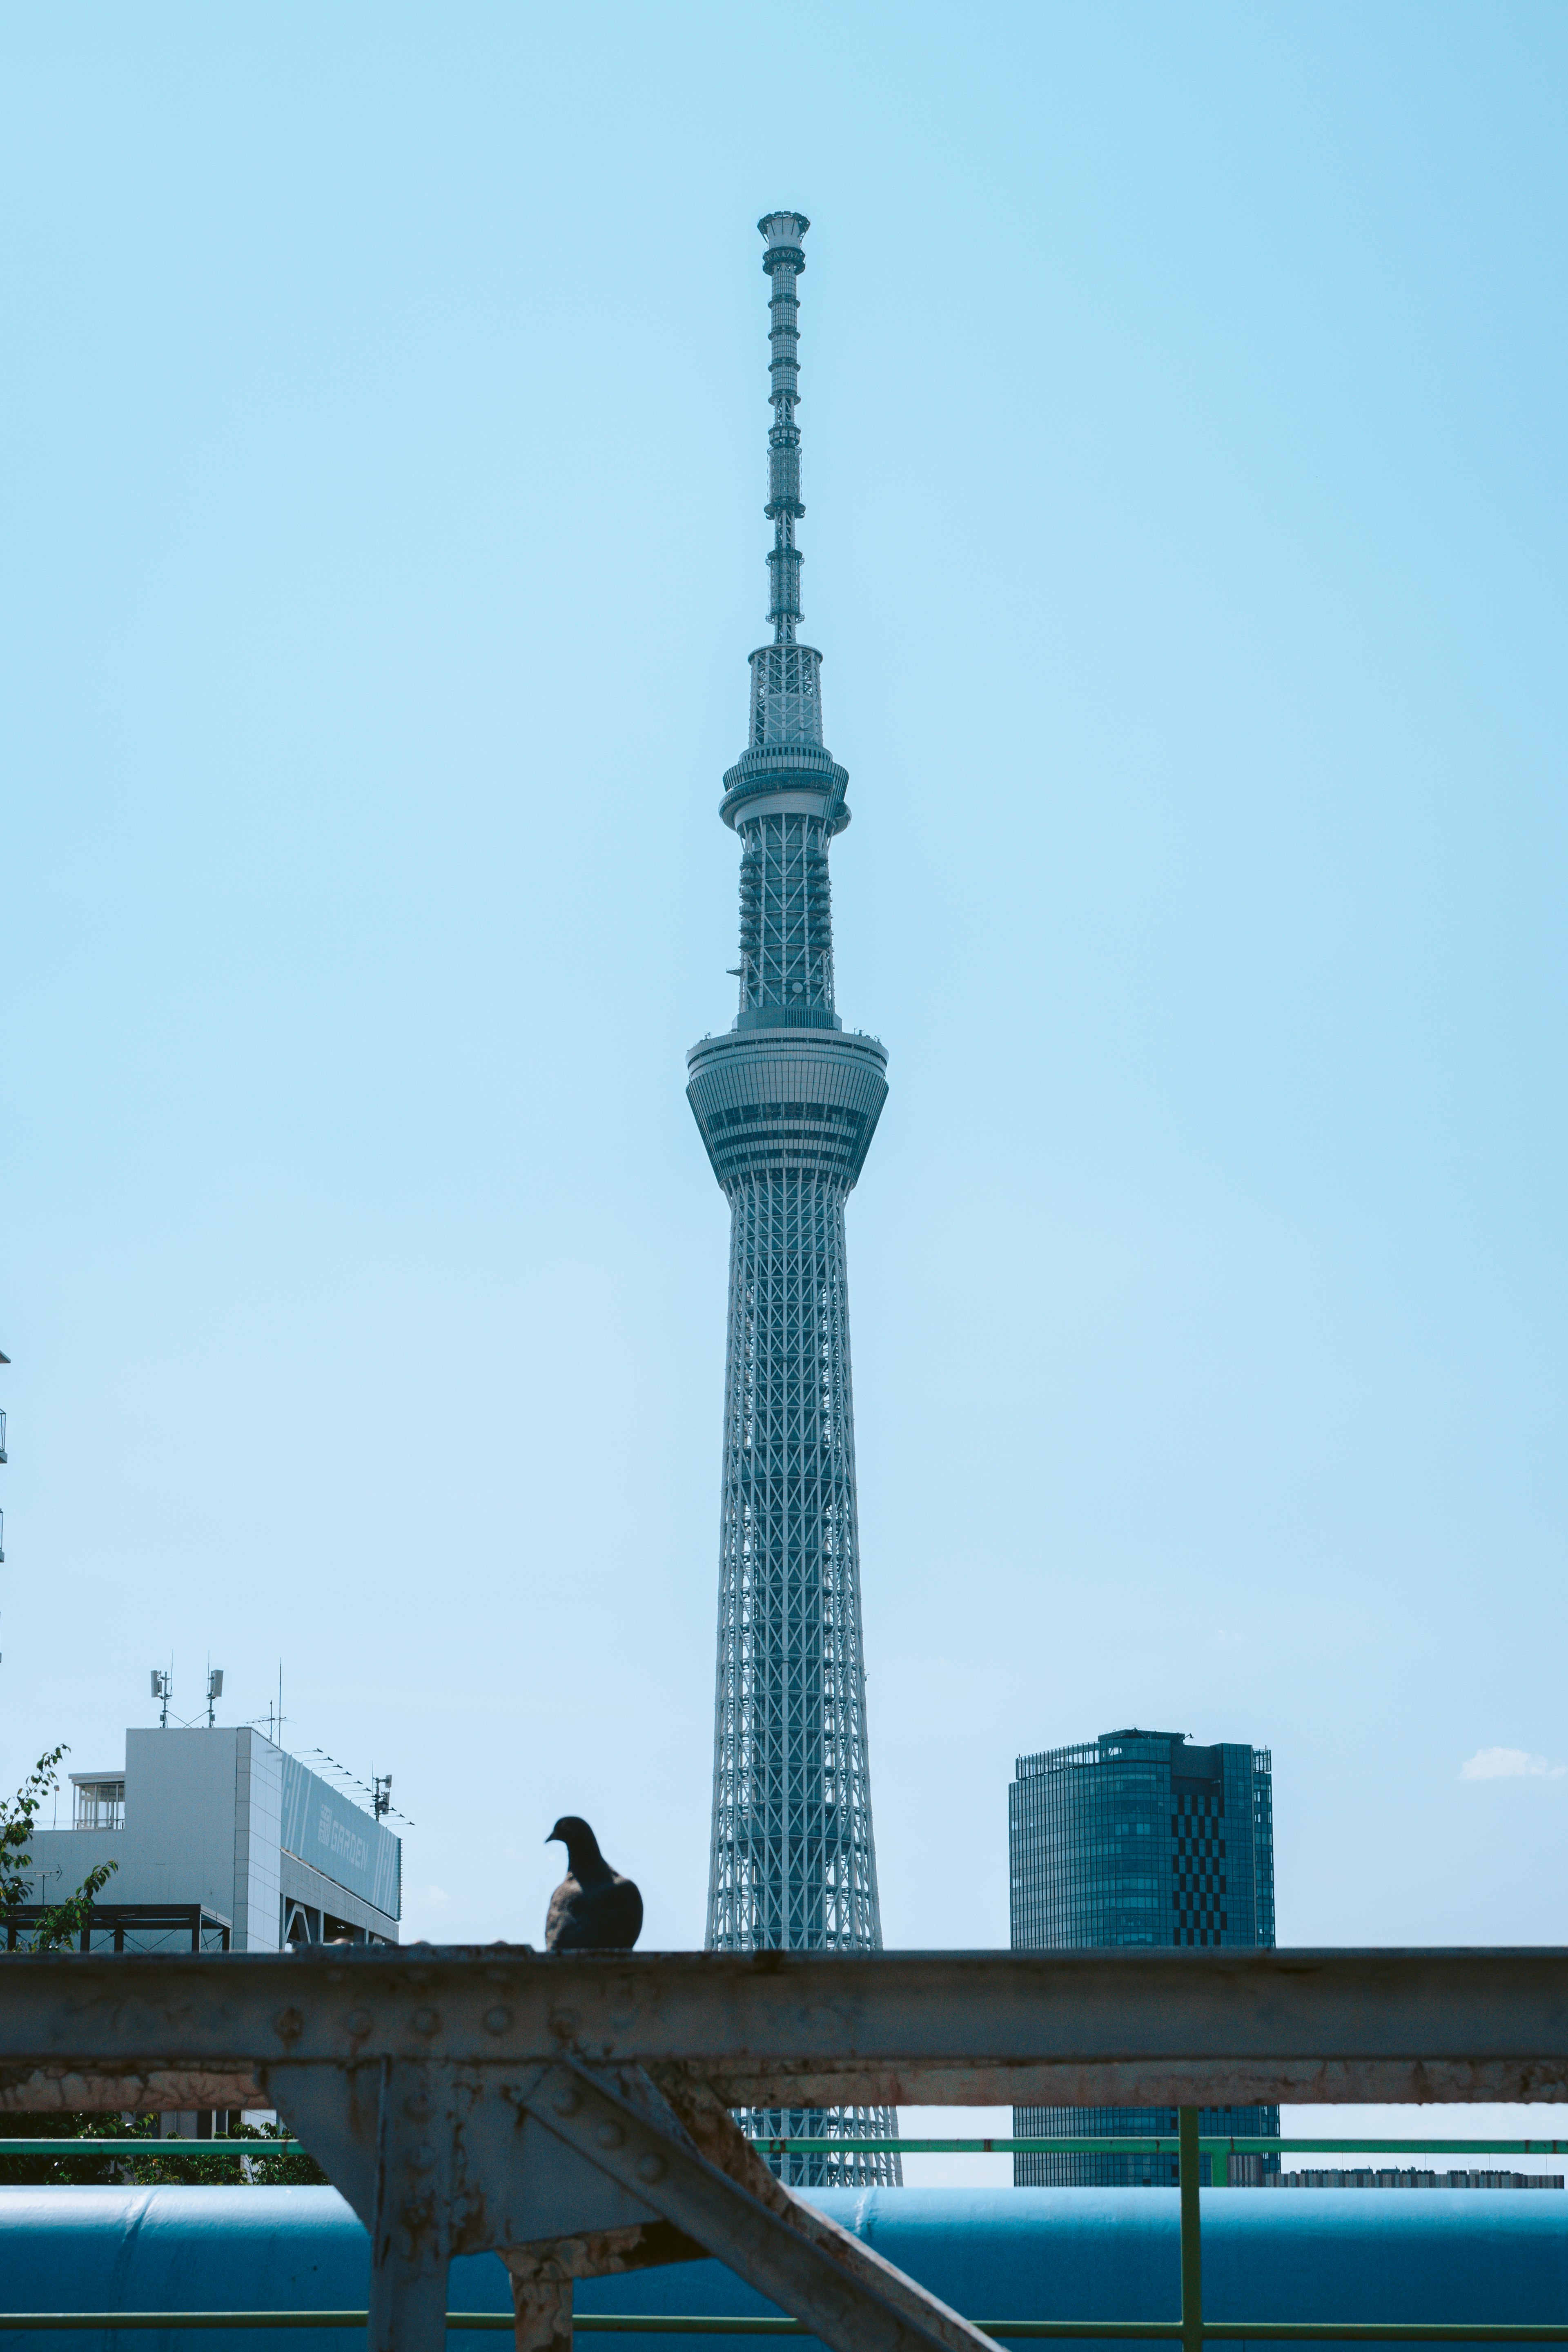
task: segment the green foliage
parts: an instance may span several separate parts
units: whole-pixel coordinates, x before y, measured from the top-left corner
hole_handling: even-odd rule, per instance
[[[29,1849],[41,1805],[58,1786],[59,1762],[68,1749],[64,1744],[43,1755],[14,1800],[0,1799],[0,1916],[27,1903],[33,1858]],[[47,1910],[31,1932],[31,1943],[17,1948],[44,1952],[70,1948],[79,1943],[94,1902],[118,1868],[117,1862],[108,1861],[94,1867],[75,1894]]]
[[[285,2126],[233,2124],[228,2140],[257,2144],[257,2153],[243,2160],[199,2152],[188,2143],[182,2147],[158,2138],[158,2116],[93,2113],[51,2113],[0,2116],[0,2186],[70,2185],[325,2185],[328,2177],[308,2155],[290,2153],[266,2154],[267,2144],[291,2137]],[[128,2134],[147,2144],[147,2152],[107,2148],[101,2156],[86,2151],[63,2151],[59,2156],[4,2154],[6,2139],[124,2137]]]
[[[0,2185],[34,2185],[55,2184],[94,2185],[125,2181],[132,2178],[129,2167],[139,2160],[121,2152],[107,2151],[102,2157],[71,2151],[56,2158],[37,2155],[9,2156],[0,2153]],[[156,2116],[130,2117],[117,2114],[48,2113],[12,2114],[0,2118],[0,2152],[7,2138],[94,2138],[134,2133],[139,2137],[153,2137],[157,2128]]]
[[[75,1895],[57,1906],[47,1908],[33,1929],[30,1948],[35,1951],[77,1948],[95,1900],[118,1869],[118,1863],[110,1859],[92,1868]]]
[[[307,2153],[284,2153],[272,2156],[258,2155],[247,2160],[246,2169],[254,2185],[328,2185],[328,2176]],[[280,2124],[256,2126],[238,2125],[230,2134],[263,2141],[291,2137],[287,2127]],[[237,2175],[241,2167],[231,2163],[231,2170]]]
[[[0,1799],[0,1911],[10,1911],[28,1900],[32,1858],[29,1849],[38,1811],[58,1784],[58,1767],[68,1748],[62,1745],[43,1756],[14,1800]]]

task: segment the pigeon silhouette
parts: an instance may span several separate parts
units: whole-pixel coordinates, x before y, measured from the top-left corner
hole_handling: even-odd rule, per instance
[[[617,1873],[604,1860],[592,1828],[580,1817],[565,1816],[558,1820],[545,1843],[563,1841],[567,1846],[568,1874],[551,1897],[545,1929],[546,1950],[630,1950],[640,1933],[643,1917],[642,1895],[634,1882]]]

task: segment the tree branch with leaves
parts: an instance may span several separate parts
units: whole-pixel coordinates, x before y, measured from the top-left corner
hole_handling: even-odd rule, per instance
[[[41,1806],[58,1786],[58,1765],[68,1748],[63,1744],[43,1755],[14,1799],[0,1798],[0,1917],[7,1916],[27,1903],[32,1881],[33,1858],[30,1848]],[[47,1907],[30,1932],[30,1941],[24,1948],[40,1952],[73,1948],[89,1922],[93,1904],[119,1866],[112,1859],[91,1868],[76,1893],[58,1905]]]

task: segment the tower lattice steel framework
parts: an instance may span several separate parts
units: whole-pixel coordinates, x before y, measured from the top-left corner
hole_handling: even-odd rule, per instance
[[[845,1029],[835,1009],[828,856],[830,841],[849,824],[846,773],[823,744],[819,651],[797,641],[800,601],[797,291],[807,219],[786,210],[761,221],[771,291],[770,597],[773,641],[752,653],[749,746],[725,777],[721,814],[741,837],[739,1008],[733,1028],[690,1049],[689,1099],[732,1214],[724,1424],[714,1790],[707,1945],[715,1949],[881,1948],[868,1760],[844,1215],[887,1094],[881,1044]],[[748,2123],[756,2135],[858,2137],[894,2131],[889,2110],[758,2112]],[[784,2177],[809,2184],[898,2180],[897,2158],[846,2155],[778,2157]]]

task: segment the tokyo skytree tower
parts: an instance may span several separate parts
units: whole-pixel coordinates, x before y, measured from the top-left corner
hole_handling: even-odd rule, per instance
[[[773,641],[751,654],[750,743],[725,777],[721,815],[741,836],[739,1010],[731,1029],[690,1049],[689,1098],[731,1216],[722,1482],[714,1789],[707,1944],[712,1949],[881,1948],[868,1762],[844,1209],[861,1170],[887,1092],[883,1046],[844,1028],[834,1004],[828,845],[847,825],[847,775],[823,744],[819,651],[797,641],[801,593],[797,287],[808,220],[783,210],[760,222],[771,289],[770,602]],[[896,2124],[889,2110],[759,2112],[747,2126],[761,2137],[888,2137]],[[896,2158],[848,2154],[776,2157],[784,2178],[808,2185],[898,2180]]]

